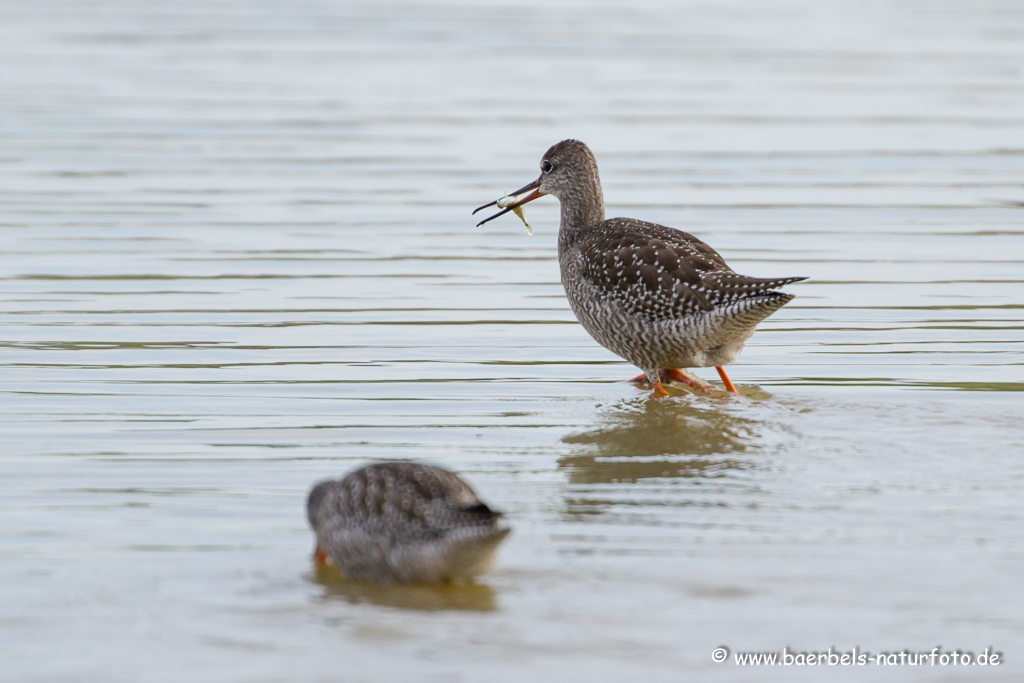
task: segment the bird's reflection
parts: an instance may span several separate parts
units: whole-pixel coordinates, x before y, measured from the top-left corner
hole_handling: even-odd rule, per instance
[[[325,596],[340,598],[354,604],[370,604],[419,611],[434,611],[451,610],[488,612],[497,610],[496,594],[493,589],[483,583],[449,584],[380,584],[348,581],[335,568],[328,566],[316,566],[311,579],[323,587]]]
[[[685,398],[676,400],[638,400],[621,403],[600,413],[600,427],[564,437],[562,442],[576,446],[575,452],[559,459],[559,468],[566,471],[571,485],[564,510],[572,518],[581,520],[617,509],[670,505],[712,504],[706,495],[717,489],[701,485],[717,480],[719,489],[731,472],[756,467],[757,459],[751,454],[759,440],[763,422],[740,415],[741,411],[723,404]],[[682,495],[677,486],[635,486],[639,483],[671,479],[691,479],[704,493],[698,496]]]
[[[760,423],[724,409],[719,405],[700,405],[695,402],[645,400],[619,404],[601,414],[601,426],[593,430],[564,437],[562,442],[579,446],[578,452],[560,459],[559,467],[568,470],[569,482],[579,484],[631,483],[650,478],[722,476],[724,470],[750,467],[750,459],[741,457],[758,435]]]
[[[753,468],[757,461],[749,453],[759,438],[762,422],[739,415],[724,405],[703,401],[638,399],[617,404],[601,413],[600,426],[592,430],[563,437],[561,441],[579,446],[577,452],[559,459],[558,468],[567,471],[571,494],[565,501],[566,513],[574,518],[604,513],[612,506],[640,506],[653,504],[686,505],[691,497],[681,497],[677,488],[666,490],[667,497],[661,497],[646,485],[642,490],[629,484],[672,478],[696,478],[695,483],[728,477],[730,471]],[[627,484],[607,487],[602,484]]]

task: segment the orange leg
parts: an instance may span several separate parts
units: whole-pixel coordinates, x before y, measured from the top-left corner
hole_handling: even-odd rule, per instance
[[[678,369],[659,369],[658,374],[658,380],[650,385],[657,397],[672,395],[664,389],[661,382],[677,382],[688,385],[697,391],[702,393],[710,389],[710,385],[696,377]],[[642,374],[630,380],[633,384],[649,384],[649,380],[646,374]]]
[[[733,384],[722,366],[716,366],[716,369],[722,380],[725,388],[730,392],[737,395],[740,394]]]
[[[670,379],[687,385],[702,393],[707,391],[710,387],[707,383],[689,374],[678,369],[667,369],[659,371],[665,376]]]
[[[659,398],[672,395],[664,389],[660,380],[655,382],[652,387],[654,391],[654,397]]]
[[[659,371],[659,379],[650,385],[654,392],[654,397],[659,398],[666,396],[670,396],[672,395],[663,388],[661,380],[663,379],[667,379],[664,373],[666,371]],[[629,381],[635,384],[646,384],[650,381],[645,372]]]
[[[333,563],[330,558],[318,544],[315,550],[313,558],[317,565],[326,566],[331,566]]]

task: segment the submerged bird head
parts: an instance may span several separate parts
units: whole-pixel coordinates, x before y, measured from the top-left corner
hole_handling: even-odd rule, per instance
[[[604,219],[604,205],[596,159],[591,151],[584,143],[570,138],[555,144],[543,155],[540,165],[541,175],[535,180],[511,194],[515,197],[531,190],[531,193],[511,203],[495,201],[477,208],[474,213],[497,204],[504,210],[481,221],[478,226],[549,193],[559,199],[563,209],[563,220],[568,214],[573,217],[572,223],[582,223]]]

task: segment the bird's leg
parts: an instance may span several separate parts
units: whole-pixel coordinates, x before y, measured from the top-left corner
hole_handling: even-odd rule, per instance
[[[630,381],[636,384],[648,384],[654,391],[656,396],[666,396],[671,394],[663,389],[662,383],[679,382],[688,386],[701,393],[707,393],[713,386],[684,370],[668,368],[641,374]]]
[[[655,399],[672,395],[662,387],[663,371],[655,369],[647,371],[641,377],[646,379],[648,383],[653,390]]]
[[[671,380],[680,382],[689,386],[702,393],[706,393],[711,387],[708,383],[682,369],[665,369],[660,371],[664,377]]]
[[[669,396],[673,396],[664,389],[660,380],[657,380],[651,384],[654,393],[654,397],[659,398]]]
[[[316,564],[322,566],[329,566],[333,565],[333,562],[319,544],[317,544],[313,557]]]
[[[683,376],[683,372],[678,370],[660,369],[658,372],[658,380],[662,382],[680,381],[696,388],[706,388],[710,385],[708,385],[692,375]],[[652,384],[650,378],[645,372],[629,380],[630,383],[639,384]]]
[[[733,384],[722,366],[716,366],[716,369],[722,380],[724,385],[725,389],[734,394],[738,395],[739,393],[735,386]]]

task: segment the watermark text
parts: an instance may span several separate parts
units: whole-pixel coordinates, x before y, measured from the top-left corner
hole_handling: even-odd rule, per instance
[[[728,646],[720,646],[712,651],[712,660],[717,663],[725,663],[731,658],[736,666],[928,666],[1000,666],[1004,661],[1003,653],[990,646],[978,652],[962,649],[948,650],[939,645],[928,651],[905,649],[896,651],[876,652],[865,651],[856,646],[851,649],[840,649],[833,646],[824,651],[804,651],[786,647],[780,651],[740,652],[733,653]]]

